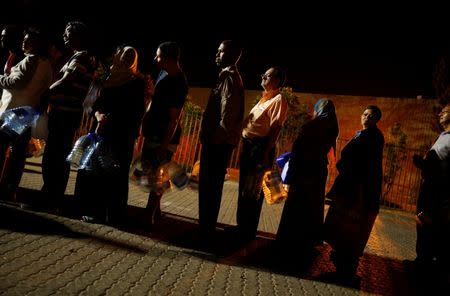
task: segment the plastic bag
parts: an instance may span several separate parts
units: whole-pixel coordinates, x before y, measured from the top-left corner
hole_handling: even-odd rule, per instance
[[[156,168],[152,167],[149,161],[142,161],[140,154],[133,162],[130,171],[129,179],[133,183],[140,187],[139,188],[145,192],[154,192],[163,193],[170,188],[169,176],[168,163],[165,163]]]
[[[190,176],[189,183],[189,187],[194,190],[198,190],[199,180],[200,161],[199,160],[195,162]]]
[[[174,161],[170,161],[167,165],[168,172],[169,178],[171,182],[175,187],[179,189],[183,189],[187,187],[189,184],[189,178],[187,174],[185,169],[180,165]]]
[[[282,169],[290,159],[291,153],[292,152],[286,152],[277,157],[276,162],[279,168]]]
[[[287,198],[288,194],[284,187],[282,183],[281,176],[277,170],[273,170],[271,171],[267,171],[264,175],[262,184],[264,195],[266,202],[270,205],[283,201]]]
[[[285,183],[287,182],[288,178],[289,163],[289,159],[284,165],[282,169],[281,178],[282,182]]]
[[[29,142],[27,146],[26,154],[27,158],[30,157],[38,157],[43,155],[45,146],[45,141],[41,139],[37,139],[32,137]]]

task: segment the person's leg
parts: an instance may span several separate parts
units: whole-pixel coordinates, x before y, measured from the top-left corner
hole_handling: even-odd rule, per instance
[[[338,277],[343,280],[350,280],[356,277],[357,268],[359,263],[359,258],[352,254],[341,251],[332,250],[330,257],[331,260],[335,266]]]
[[[433,260],[434,255],[433,248],[433,239],[432,230],[429,226],[425,225],[417,225],[416,228],[417,233],[416,248],[416,252],[417,256],[415,262],[420,265],[430,265]]]
[[[199,188],[199,222],[200,230],[206,233],[212,233],[214,232],[219,212],[226,169],[230,159],[234,147],[230,145],[213,145],[203,144],[200,163]]]
[[[150,173],[152,176],[151,180],[149,180],[151,186],[151,190],[149,194],[146,208],[147,214],[150,218],[151,225],[154,225],[161,217],[161,209],[160,205],[161,199],[165,190],[170,186],[169,181],[163,179],[167,176],[165,172],[161,176],[161,165],[170,161],[174,153],[168,150],[167,150],[165,155],[162,159],[156,154],[156,150],[152,148],[148,149],[145,147],[149,145],[144,142],[144,149],[142,153],[142,161],[147,163],[145,164],[149,167]]]
[[[105,213],[103,201],[105,193],[103,189],[109,187],[110,183],[104,183],[101,177],[90,174],[85,170],[78,170],[75,186],[74,198],[78,206],[78,211],[83,221],[88,222],[105,223]]]
[[[6,186],[3,186],[7,174],[7,170],[9,159],[10,151],[10,141],[11,141],[10,137],[6,134],[0,131],[0,194],[1,192],[0,197],[2,199],[8,199],[8,196]]]
[[[13,143],[9,160],[8,165],[9,166],[5,167],[3,181],[2,179],[1,185],[10,199],[14,199],[15,194],[20,183],[23,172],[25,166],[26,158],[26,153],[29,142],[31,138],[31,129],[29,129],[23,133],[25,134],[20,135],[14,143]]]
[[[70,167],[66,160],[66,158],[71,151],[75,132],[79,125],[81,117],[80,113],[72,112],[53,111],[49,113],[49,120],[48,124],[49,132],[48,138],[46,144],[42,161],[42,171],[44,184],[42,190],[48,202],[55,206],[59,207],[63,199],[69,176],[70,171]]]
[[[256,148],[249,140],[243,139],[243,148],[240,161],[239,182],[239,190],[237,214],[236,218],[237,218],[238,229],[241,235],[250,239],[255,237],[257,230],[261,208],[264,197],[261,191],[261,183],[264,172],[257,169],[257,165],[261,164],[262,159],[261,159],[260,155],[255,156],[253,152],[255,152]]]
[[[150,217],[150,221],[151,225],[155,225],[162,215],[160,205],[162,194],[161,192],[151,191],[149,194],[146,209]]]
[[[116,186],[111,186],[105,185],[110,189],[105,191],[108,193],[105,197],[104,203],[108,210],[107,217],[107,222],[111,224],[124,224],[127,218],[129,183],[129,171],[133,154],[134,142],[135,142],[133,138],[127,139],[121,137],[112,142],[111,148],[114,152],[113,156],[118,163],[120,168],[116,173],[118,173],[106,178],[107,184],[116,184]]]

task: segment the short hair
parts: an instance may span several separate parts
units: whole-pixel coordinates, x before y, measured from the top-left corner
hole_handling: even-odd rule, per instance
[[[272,75],[279,80],[279,82],[277,86],[280,88],[284,86],[286,82],[286,72],[281,68],[277,66],[273,66],[269,68],[272,68],[273,70]]]
[[[236,63],[237,63],[240,58],[242,54],[242,47],[240,43],[235,40],[223,40],[222,43],[223,44],[225,45],[227,50],[230,54],[230,56],[233,62]]]
[[[4,30],[10,35],[13,36],[17,36],[18,38],[22,37],[23,30],[22,29],[20,26],[13,24],[7,24],[1,29]]]
[[[177,43],[172,41],[168,41],[160,44],[158,47],[160,50],[164,58],[172,60],[178,60],[180,56],[180,49]]]
[[[380,108],[375,105],[370,105],[366,107],[365,110],[372,110],[374,117],[377,122],[381,119],[382,115],[382,113],[380,109]]]
[[[37,54],[42,56],[45,57],[49,57],[49,50],[50,42],[48,36],[40,30],[36,28],[30,27],[24,31],[24,34],[29,36],[30,42],[31,40],[34,44],[35,48],[34,49]]]
[[[67,23],[66,28],[70,26],[71,27],[70,31],[78,36],[82,47],[86,47],[90,44],[91,40],[90,37],[91,39],[90,31],[88,27],[85,23],[78,21],[71,21]]]
[[[21,47],[24,35],[23,34],[23,28],[17,25],[13,24],[9,24],[5,26],[4,26],[2,30],[4,30],[7,35],[8,41],[8,46],[15,47],[11,49],[21,49]],[[10,49],[12,48],[7,48]]]

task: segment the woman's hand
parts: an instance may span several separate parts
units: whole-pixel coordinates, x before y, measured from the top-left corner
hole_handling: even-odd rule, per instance
[[[95,114],[96,119],[100,124],[102,121],[106,121],[107,119],[107,115],[103,113],[101,113],[98,111],[96,111]]]

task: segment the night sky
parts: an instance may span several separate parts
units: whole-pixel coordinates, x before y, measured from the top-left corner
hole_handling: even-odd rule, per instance
[[[222,39],[239,39],[245,48],[240,63],[240,69],[247,89],[260,89],[260,75],[271,65],[279,65],[285,68],[288,74],[288,85],[301,92],[366,95],[393,97],[433,97],[432,76],[438,56],[448,47],[449,34],[444,19],[440,17],[438,8],[428,13],[420,9],[415,13],[404,10],[386,12],[368,7],[357,13],[353,12],[321,8],[309,10],[296,4],[283,4],[283,1],[261,2],[253,10],[239,6],[225,7],[230,4],[239,5],[234,2],[211,2],[211,6],[184,1],[180,3],[129,0],[119,4],[114,1],[54,1],[22,0],[6,4],[12,6],[2,10],[0,24],[17,23],[44,27],[61,43],[65,23],[70,20],[83,20],[95,31],[95,51],[103,57],[119,44],[128,43],[136,47],[140,53],[140,66],[142,71],[151,73],[155,71],[152,61],[157,46],[161,41],[173,40],[179,42],[182,52],[181,63],[191,86],[211,87],[217,75],[214,59],[217,48]],[[13,14],[5,11],[19,11]]]

